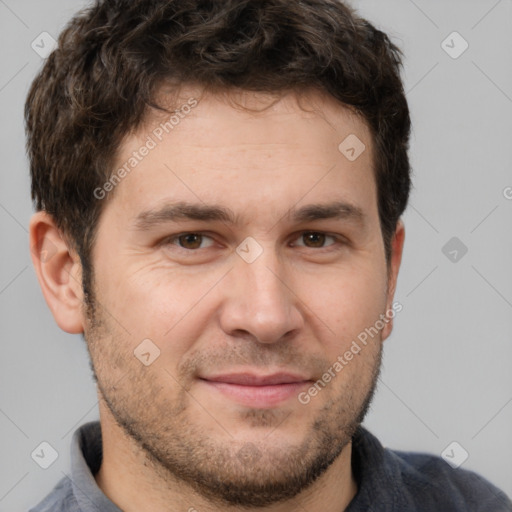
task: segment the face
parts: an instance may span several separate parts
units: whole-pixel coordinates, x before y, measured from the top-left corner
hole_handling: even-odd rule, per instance
[[[378,373],[382,340],[389,334],[391,322],[381,322],[392,300],[377,207],[377,194],[372,165],[372,140],[365,124],[334,101],[313,92],[299,100],[291,93],[272,103],[267,96],[244,93],[235,99],[248,111],[217,95],[204,95],[172,128],[161,128],[167,119],[153,115],[138,133],[128,136],[119,152],[116,169],[136,158],[103,210],[93,253],[95,303],[83,324],[100,394],[114,420],[139,445],[158,474],[185,481],[208,498],[245,506],[266,505],[300,493],[329,467],[347,444],[368,406]],[[337,149],[341,142],[352,133],[367,147],[354,161]],[[357,336],[377,324],[380,331],[363,344]]]

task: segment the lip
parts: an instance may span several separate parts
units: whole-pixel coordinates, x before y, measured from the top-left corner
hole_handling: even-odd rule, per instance
[[[310,385],[311,380],[304,376],[296,374],[282,372],[265,375],[258,375],[244,372],[219,375],[202,378],[199,379],[204,383],[212,390],[220,393],[224,396],[242,405],[257,408],[268,408],[276,406],[294,397],[296,398],[299,392],[306,386]]]
[[[296,374],[284,372],[279,372],[266,375],[258,375],[246,372],[224,374],[208,377],[203,377],[203,379],[212,382],[221,382],[231,384],[236,384],[246,386],[266,386],[299,382],[311,380],[307,377]]]

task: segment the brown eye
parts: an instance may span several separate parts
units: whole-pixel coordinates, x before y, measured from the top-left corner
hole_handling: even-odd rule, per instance
[[[314,248],[323,247],[326,240],[326,235],[323,233],[311,232],[307,232],[302,235],[305,246]]]
[[[202,242],[204,237],[200,234],[194,233],[190,233],[181,235],[176,238],[180,246],[186,249],[196,249],[200,248]]]

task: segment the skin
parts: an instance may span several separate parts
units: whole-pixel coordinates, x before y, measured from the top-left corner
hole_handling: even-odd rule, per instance
[[[246,92],[230,95],[204,94],[197,105],[117,186],[114,194],[105,203],[92,256],[94,271],[95,310],[84,306],[79,259],[46,212],[35,213],[30,224],[31,245],[42,254],[51,247],[52,258],[32,257],[43,292],[58,325],[69,333],[84,333],[97,383],[104,450],[102,466],[95,478],[102,491],[124,511],[224,511],[237,510],[333,512],[343,511],[358,490],[351,467],[351,437],[369,404],[379,370],[382,343],[392,331],[392,320],[306,405],[296,395],[269,406],[242,404],[200,378],[245,370],[260,376],[288,370],[309,380],[300,391],[308,390],[367,327],[374,326],[380,315],[391,309],[404,241],[404,226],[399,221],[392,243],[392,256],[387,266],[377,207],[377,194],[372,165],[373,145],[367,124],[332,99],[312,90],[299,99],[292,92],[277,98]],[[222,206],[233,211],[237,222],[181,219],[137,227],[137,215],[179,202]],[[330,203],[340,200],[358,209],[362,216],[296,221],[289,213],[306,205]],[[116,167],[121,166],[163,120],[153,112],[137,133],[127,136],[117,156]],[[350,133],[365,143],[367,149],[352,163],[337,148]],[[150,339],[160,349],[160,356],[147,367],[133,353],[144,339]],[[263,252],[250,264],[235,250],[251,236]],[[182,92],[182,104],[200,93],[191,88]],[[184,233],[200,233],[203,237],[176,237]]]

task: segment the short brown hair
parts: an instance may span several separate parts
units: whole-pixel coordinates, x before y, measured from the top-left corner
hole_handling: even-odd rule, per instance
[[[410,186],[410,167],[407,153],[410,128],[409,112],[400,77],[401,52],[384,33],[356,15],[352,9],[336,0],[98,0],[93,5],[73,18],[59,37],[58,47],[49,57],[32,85],[25,106],[25,117],[32,183],[32,195],[36,208],[49,213],[80,255],[86,282],[91,270],[90,256],[103,203],[92,192],[109,178],[117,149],[125,136],[140,126],[149,107],[154,105],[156,91],[165,82],[181,85],[189,83],[221,90],[238,89],[273,93],[288,90],[320,89],[356,111],[369,126],[375,146],[374,163],[380,222],[388,263],[392,237],[398,220],[406,207]]]

